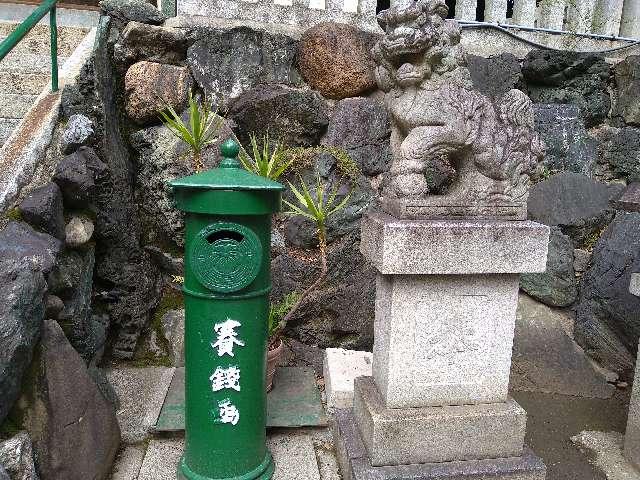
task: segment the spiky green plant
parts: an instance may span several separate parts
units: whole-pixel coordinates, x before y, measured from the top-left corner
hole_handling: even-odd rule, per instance
[[[239,154],[239,159],[244,168],[249,171],[261,176],[275,181],[287,170],[292,163],[294,159],[289,159],[284,148],[280,142],[276,142],[274,147],[271,143],[268,133],[261,138],[262,147],[261,149],[256,135],[253,132],[250,136],[253,158],[243,151]]]
[[[270,344],[277,345],[279,339],[282,332],[286,326],[285,318],[287,314],[299,299],[300,295],[298,292],[291,292],[286,294],[281,301],[270,305],[268,320],[268,333]]]
[[[200,172],[205,168],[202,159],[202,151],[216,140],[216,136],[222,124],[222,118],[217,115],[217,110],[214,110],[211,103],[205,100],[198,102],[190,90],[188,102],[188,122],[184,122],[179,114],[170,105],[163,101],[165,105],[165,109],[159,112],[159,114],[165,126],[180,140],[186,144],[192,155],[193,164],[196,173]]]

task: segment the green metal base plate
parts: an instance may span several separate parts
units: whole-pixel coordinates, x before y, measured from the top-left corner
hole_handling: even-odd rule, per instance
[[[177,476],[178,480],[270,480],[274,474],[275,466],[271,453],[268,450],[265,458],[261,464],[254,470],[240,476],[221,478],[215,478],[206,477],[192,471],[187,465],[183,458],[181,459],[177,469]]]
[[[267,427],[286,427],[327,426],[327,418],[322,405],[313,370],[309,368],[295,367],[281,367],[276,371],[273,390],[267,395]],[[184,431],[184,368],[176,368],[173,379],[155,427],[156,431],[165,432]]]

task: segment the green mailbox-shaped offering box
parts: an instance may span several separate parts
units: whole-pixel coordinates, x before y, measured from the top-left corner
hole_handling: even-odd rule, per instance
[[[185,323],[185,450],[178,468],[178,478],[190,480],[247,480],[271,478],[274,470],[273,460],[266,447],[266,404],[265,381],[267,331],[270,284],[270,238],[272,214],[280,210],[282,185],[244,170],[237,159],[239,147],[234,141],[228,140],[221,146],[222,160],[218,168],[170,182],[178,209],[185,211],[185,275],[184,286],[186,318]]]

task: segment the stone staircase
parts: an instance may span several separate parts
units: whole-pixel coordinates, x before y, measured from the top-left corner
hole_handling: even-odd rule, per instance
[[[50,43],[50,33],[48,24],[38,24],[29,33],[0,63],[0,147],[4,144],[20,121],[34,104],[36,99],[43,89],[50,87],[51,76]],[[58,25],[58,64],[60,68],[89,31],[89,27],[69,26],[62,26]],[[11,21],[0,21],[0,41],[4,40],[19,24]]]

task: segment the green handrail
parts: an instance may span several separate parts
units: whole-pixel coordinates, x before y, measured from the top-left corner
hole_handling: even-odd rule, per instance
[[[57,0],[44,0],[42,4],[35,9],[30,16],[21,23],[5,40],[0,43],[0,61],[19,43],[40,20],[48,13],[50,13],[51,54],[52,87],[52,91],[55,92],[59,89],[58,82],[57,38],[56,7]]]

